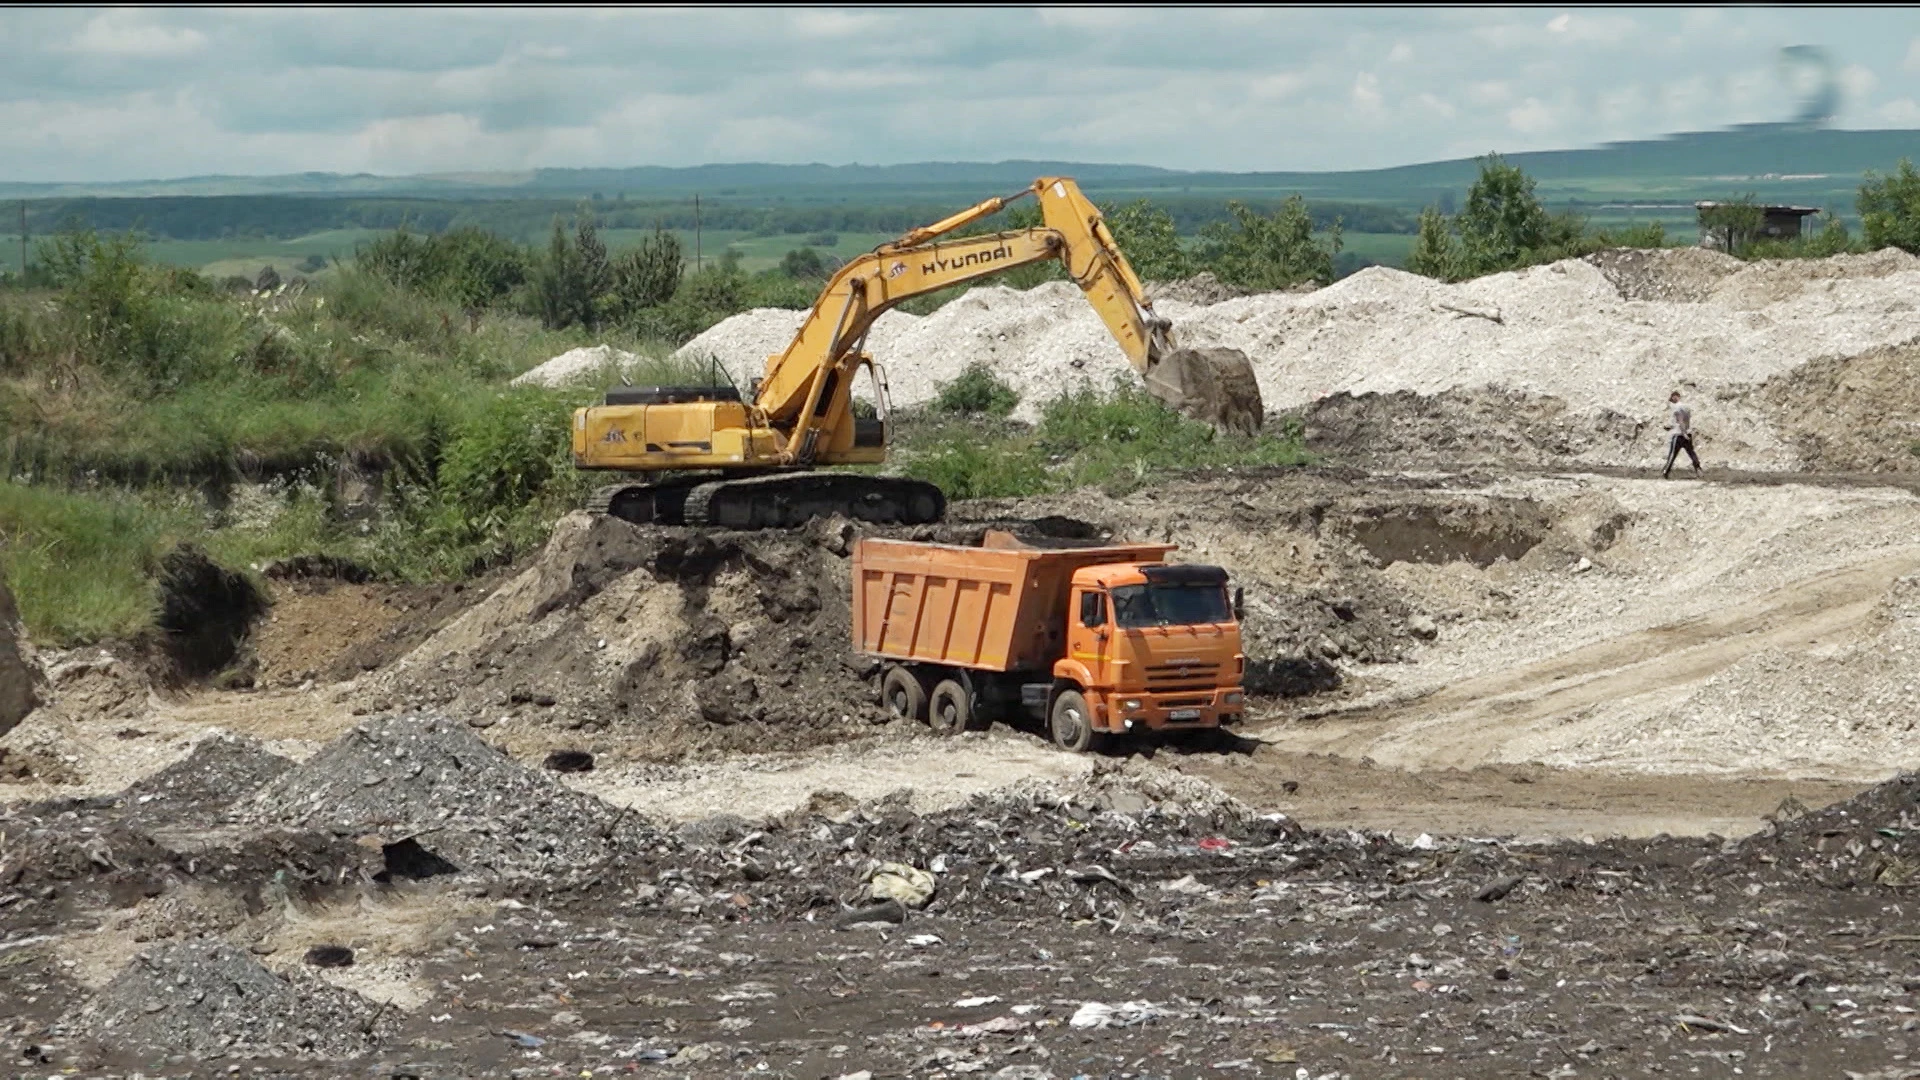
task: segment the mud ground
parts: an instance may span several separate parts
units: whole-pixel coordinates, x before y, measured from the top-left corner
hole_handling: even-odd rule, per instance
[[[956,504],[952,537],[997,527],[1180,543],[1180,558],[1222,563],[1247,590],[1252,718],[1229,739],[1119,745],[1100,755],[1064,756],[1022,723],[946,741],[884,720],[865,669],[843,662],[846,530],[697,539],[585,518],[563,527],[545,553],[456,592],[301,574],[271,583],[273,606],[248,642],[252,685],[169,690],[107,654],[42,654],[46,704],[0,742],[0,1025],[11,1074],[413,1076],[1248,1076],[1917,1075],[1910,883],[1920,880],[1920,805],[1898,772],[1920,766],[1913,654],[1920,501],[1910,473],[1726,473],[1664,483],[1635,468],[1483,464],[1482,449],[1426,439],[1396,463],[1198,476],[1132,493]],[[347,753],[370,723],[424,713],[522,772],[470,772],[473,748]],[[887,862],[930,873],[936,888],[925,906],[876,906],[866,890]],[[547,768],[555,750],[593,755],[586,772]],[[288,993],[313,978],[347,996]],[[305,807],[363,807],[336,822]],[[188,1048],[166,1031],[216,1031]],[[1349,416],[1360,440],[1384,421]]]

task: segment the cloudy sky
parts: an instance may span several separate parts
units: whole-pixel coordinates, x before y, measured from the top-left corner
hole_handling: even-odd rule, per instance
[[[752,161],[850,163],[1046,158],[1229,170],[1368,168],[1507,150],[1548,149],[1790,117],[1804,94],[1777,62],[1782,46],[1815,45],[1828,51],[1842,94],[1838,126],[1920,128],[1920,9],[873,9],[0,9],[0,181],[89,181],[305,171],[400,173]]]

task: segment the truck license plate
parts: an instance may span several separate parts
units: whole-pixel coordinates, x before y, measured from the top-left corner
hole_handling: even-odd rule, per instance
[[[1179,709],[1168,712],[1169,721],[1185,721],[1198,720],[1201,714],[1199,709]]]

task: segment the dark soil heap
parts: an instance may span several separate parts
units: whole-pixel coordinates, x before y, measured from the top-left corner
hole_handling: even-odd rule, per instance
[[[250,821],[343,836],[374,837],[385,849],[387,874],[400,877],[424,877],[453,872],[482,876],[589,875],[608,864],[624,846],[647,843],[651,832],[600,800],[573,791],[516,762],[450,719],[422,716],[397,716],[368,720],[334,741],[318,754],[262,788],[235,812]]]
[[[235,946],[221,941],[192,941],[151,950],[132,961],[70,1024],[99,1042],[154,1055],[184,1055],[201,1060],[225,1057],[350,1057],[367,1052],[392,1032],[382,1031],[378,1005],[298,971],[287,977],[271,972]]]

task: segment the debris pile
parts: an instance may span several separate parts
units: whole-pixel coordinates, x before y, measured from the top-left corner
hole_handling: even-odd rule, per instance
[[[1336,393],[1405,409],[1388,394],[1459,395],[1442,410],[1499,413],[1520,394],[1524,416],[1498,424],[1490,437],[1537,436],[1539,425],[1566,430],[1558,440],[1582,460],[1610,463],[1651,452],[1661,428],[1629,431],[1621,417],[1656,417],[1677,376],[1697,395],[1696,422],[1720,461],[1745,467],[1790,467],[1796,458],[1766,410],[1742,399],[1743,390],[1822,358],[1853,356],[1920,337],[1920,313],[1906,299],[1920,280],[1920,260],[1897,251],[1815,260],[1739,263],[1715,252],[1611,252],[1450,284],[1374,266],[1317,291],[1218,298],[1208,290],[1166,287],[1160,313],[1173,319],[1175,340],[1182,347],[1236,349],[1251,358],[1268,409],[1297,410]],[[1133,378],[1122,354],[1077,286],[1055,281],[1023,292],[999,286],[978,287],[923,318],[891,311],[876,324],[868,347],[889,369],[890,393],[901,406],[925,403],[972,362],[985,361],[1023,397],[1015,417],[1032,420],[1042,402],[1079,382]],[[693,340],[677,355],[717,358],[739,381],[761,374],[766,355],[785,346],[803,313],[761,310],[727,319]],[[1442,441],[1459,437],[1434,427]]]
[[[548,875],[571,878],[603,870],[622,849],[643,846],[652,838],[645,826],[592,797],[572,791],[484,743],[462,725],[440,716],[391,716],[364,721],[306,761],[265,786],[234,810],[245,821],[378,841],[386,858],[386,873],[398,877],[424,877],[453,872],[475,876]]]
[[[202,1061],[231,1057],[349,1057],[367,1053],[393,1032],[380,1022],[378,1007],[358,995],[297,971],[282,975],[270,971],[240,949],[220,940],[177,942],[138,956],[71,1020],[69,1026],[118,1051]]]

